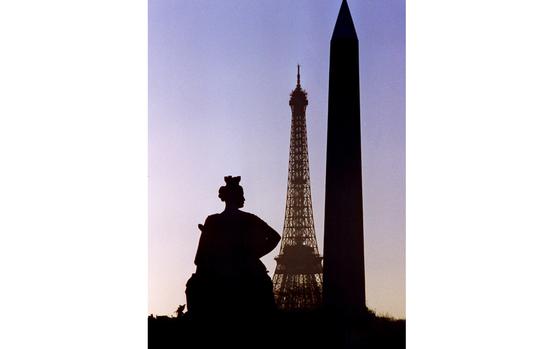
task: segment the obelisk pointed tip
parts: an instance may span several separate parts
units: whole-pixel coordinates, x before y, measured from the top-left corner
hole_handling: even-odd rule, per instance
[[[341,5],[335,26],[332,36],[331,40],[338,39],[352,39],[357,40],[357,34],[353,22],[349,7],[346,0],[343,0]]]

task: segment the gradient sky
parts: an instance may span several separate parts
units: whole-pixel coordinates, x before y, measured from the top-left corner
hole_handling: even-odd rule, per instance
[[[160,1],[151,0],[149,7],[149,312],[157,315],[172,314],[179,304],[185,304],[184,288],[186,281],[195,270],[194,258],[199,236],[198,226],[209,214],[223,211],[223,204],[216,195],[225,175],[241,175],[246,199],[244,210],[256,214],[282,234],[287,183],[291,110],[288,104],[290,92],[296,85],[296,64],[301,64],[302,87],[308,92],[307,120],[312,196],[318,245],[322,254],[327,121],[329,43],[341,1],[308,0]],[[360,75],[366,288],[366,300],[369,308],[399,318],[405,318],[405,0],[348,0],[360,43]],[[272,277],[279,246],[263,259]]]

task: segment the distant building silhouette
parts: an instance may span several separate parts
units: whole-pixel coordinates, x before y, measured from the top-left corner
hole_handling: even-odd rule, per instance
[[[281,309],[290,310],[310,309],[320,306],[322,302],[322,268],[315,233],[311,195],[305,110],[308,104],[307,93],[301,88],[299,66],[298,64],[297,86],[292,92],[289,104],[292,112],[288,182],[285,217],[280,253],[276,258],[277,264],[273,278],[274,291],[277,306]]]
[[[330,48],[327,148],[324,241],[324,303],[326,307],[346,312],[361,311],[366,309],[365,294],[363,223],[361,155],[358,39],[347,2],[343,0],[332,36]]]

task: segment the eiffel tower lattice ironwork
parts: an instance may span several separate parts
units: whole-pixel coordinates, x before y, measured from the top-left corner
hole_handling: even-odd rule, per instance
[[[307,93],[301,88],[300,81],[299,65],[298,64],[297,87],[291,92],[290,105],[292,112],[288,181],[285,218],[280,251],[276,260],[277,264],[273,278],[274,293],[278,308],[286,310],[312,309],[322,305],[322,289],[323,285],[322,262],[318,249],[315,233],[311,195],[305,111],[308,104]]]

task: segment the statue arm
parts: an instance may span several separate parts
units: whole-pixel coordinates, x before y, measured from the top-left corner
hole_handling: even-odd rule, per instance
[[[198,223],[198,227],[201,232],[201,237],[200,235],[197,251],[195,257],[195,261],[194,261],[197,266],[206,258],[206,253],[208,242],[208,235],[206,232],[206,226],[208,222],[208,217],[203,225]]]
[[[260,219],[260,231],[262,235],[262,244],[260,244],[260,248],[258,252],[258,258],[260,258],[271,252],[277,245],[280,241],[281,237],[275,230],[266,223]]]

